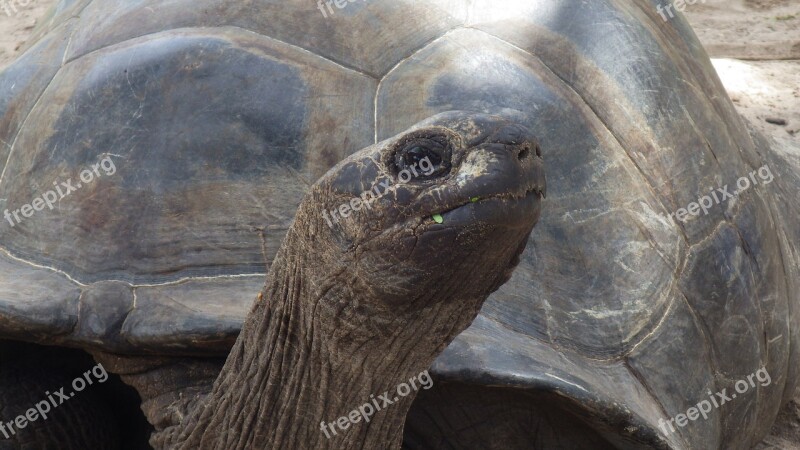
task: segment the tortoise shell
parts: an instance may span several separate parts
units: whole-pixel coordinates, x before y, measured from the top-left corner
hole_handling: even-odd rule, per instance
[[[616,445],[686,448],[747,448],[768,430],[778,410],[797,387],[800,344],[797,163],[775,152],[738,117],[697,38],[680,15],[666,21],[657,13],[664,0],[592,0],[374,0],[359,2],[177,0],[159,1],[62,0],[38,32],[38,39],[0,78],[0,208],[11,216],[0,224],[0,337],[130,354],[223,355],[229,350],[306,188],[342,158],[442,111],[463,110],[510,116],[534,131],[540,140],[547,167],[549,190],[543,214],[513,279],[489,299],[475,324],[452,343],[432,369],[442,382],[558,394],[549,400]],[[659,424],[764,367],[772,380],[709,412],[707,420],[665,434]],[[752,186],[695,214],[674,214],[744,177]]]

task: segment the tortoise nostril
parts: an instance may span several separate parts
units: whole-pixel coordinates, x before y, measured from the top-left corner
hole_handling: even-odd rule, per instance
[[[530,153],[530,148],[527,144],[526,146],[522,147],[518,155],[518,159],[521,161],[525,160],[529,155]]]

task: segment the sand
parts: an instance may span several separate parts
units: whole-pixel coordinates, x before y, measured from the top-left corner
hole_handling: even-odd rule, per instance
[[[6,66],[23,50],[27,39],[37,24],[39,20],[52,5],[57,3],[53,0],[22,0],[27,6],[22,6],[14,0],[0,0],[0,70]],[[6,13],[5,5],[10,15]]]
[[[697,5],[687,7],[687,16],[695,31],[711,57],[722,81],[740,113],[767,134],[779,139],[789,139],[790,143],[800,151],[800,65],[800,0],[699,0]],[[788,121],[786,126],[768,124],[766,118],[782,119]]]

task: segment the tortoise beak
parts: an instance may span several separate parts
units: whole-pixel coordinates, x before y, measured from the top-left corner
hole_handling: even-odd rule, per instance
[[[518,182],[520,191],[514,197],[524,197],[533,192],[538,193],[541,198],[546,198],[546,179],[540,144],[534,135],[521,125],[514,123],[509,123],[498,129],[485,141],[484,145],[498,144],[505,147],[511,154],[508,161],[500,161],[500,163],[510,166],[502,169],[512,174],[510,183]],[[513,174],[518,172],[521,180],[515,180]],[[503,154],[498,150],[498,159]]]

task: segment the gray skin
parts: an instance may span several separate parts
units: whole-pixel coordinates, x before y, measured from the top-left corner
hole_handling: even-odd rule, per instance
[[[139,1],[63,1],[41,27],[29,50],[0,77],[0,212],[27,204],[55,181],[74,177],[111,152],[118,169],[12,228],[0,221],[0,338],[87,350],[141,393],[143,409],[158,431],[170,429],[211,389],[303,197],[314,181],[347,156],[444,111],[463,110],[503,116],[530,129],[546,150],[549,190],[548,205],[512,279],[487,300],[479,316],[432,364],[435,386],[419,395],[406,420],[404,445],[410,448],[601,448],[748,449],[766,434],[781,405],[791,398],[800,377],[800,250],[798,161],[774,150],[739,118],[695,35],[681,16],[664,21],[655,8],[668,0],[451,0],[375,0],[349,3],[326,18],[312,1],[267,0],[255,3],[214,0]],[[765,367],[772,379],[673,432],[660,425],[719,391]],[[669,215],[717,188],[731,187],[743,176],[760,184],[683,221]],[[754,171],[767,164],[775,180],[768,185]]]
[[[317,449],[366,448],[400,448],[405,418],[415,396],[410,394],[375,414],[369,423],[356,424],[329,437],[322,433],[320,424],[347,414],[385,391],[396,392],[396,386],[424,372],[453,339],[474,320],[486,298],[510,278],[540,213],[545,184],[542,161],[535,138],[526,129],[498,117],[452,113],[437,116],[408,132],[361,151],[343,161],[311,188],[268,274],[268,282],[250,315],[209,397],[178,427],[182,433],[165,438],[165,448],[198,449],[312,448]],[[386,182],[397,188],[330,228],[321,215]],[[434,161],[430,171],[403,184],[397,174],[416,165],[421,157]],[[441,215],[441,225],[431,217]]]
[[[196,402],[180,411],[181,418],[151,438],[155,448],[198,449],[311,448],[320,449],[401,447],[405,418],[417,390],[373,415],[369,421],[332,437],[319,424],[337,419],[385,391],[396,392],[396,386],[424,373],[448,344],[474,320],[486,298],[510,278],[540,213],[545,184],[541,152],[535,139],[526,129],[502,117],[452,111],[435,116],[404,133],[351,155],[322,177],[307,193],[272,265],[264,286],[211,392],[198,394]],[[108,436],[75,437],[65,434],[69,418],[60,417],[63,425],[18,430],[10,445],[32,444],[40,448],[109,448]],[[325,214],[377,187],[381,194],[337,224],[325,219]],[[5,411],[24,410],[30,404],[23,401],[4,402]],[[1,399],[16,399],[11,385],[0,388]]]
[[[332,437],[319,426],[370,401],[374,394],[391,391],[425,371],[450,342],[474,320],[487,297],[510,278],[540,213],[545,184],[541,153],[535,139],[526,129],[501,117],[473,113],[451,112],[438,115],[404,133],[349,156],[319,180],[306,195],[267,276],[267,280],[211,392],[190,409],[181,411],[184,418],[151,439],[156,448],[205,449],[299,448],[398,448],[402,442],[405,417],[416,395],[408,395],[372,416],[369,422]],[[336,223],[325,220],[325,214],[379,187],[380,195],[369,197],[369,203]],[[21,430],[16,443],[36,432],[35,445],[44,448],[59,445],[58,435],[48,433]],[[105,444],[91,441],[92,448],[106,448]]]

